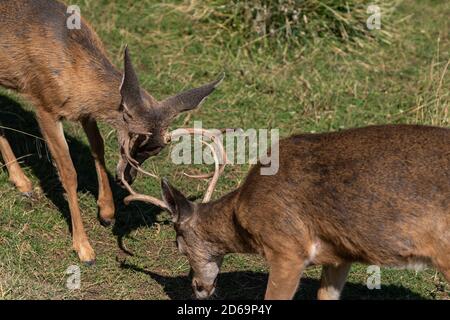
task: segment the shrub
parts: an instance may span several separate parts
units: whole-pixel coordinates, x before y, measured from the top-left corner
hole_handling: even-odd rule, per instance
[[[376,38],[387,41],[390,35],[389,17],[400,0],[387,0],[380,4],[376,4],[381,8],[382,18],[382,29],[375,32],[370,32],[366,25],[366,21],[371,14],[367,12],[368,6],[374,3],[374,1],[362,0],[236,0],[229,1],[225,0],[208,0],[206,1],[190,1],[188,7],[194,18],[212,24],[231,35],[241,35],[244,39],[265,44],[278,43],[299,44],[311,39],[324,38],[330,38],[341,41],[357,41],[362,38],[370,40]]]

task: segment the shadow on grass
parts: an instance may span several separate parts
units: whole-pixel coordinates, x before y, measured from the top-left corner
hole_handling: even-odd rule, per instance
[[[224,272],[219,274],[217,287],[214,299],[237,300],[259,300],[263,299],[268,279],[268,274],[259,272],[243,271],[237,272]],[[341,298],[345,300],[424,300],[422,296],[404,287],[395,285],[382,285],[381,290],[369,290],[364,284],[354,283],[346,283]],[[121,264],[121,268],[144,273],[160,284],[169,298],[175,300],[185,300],[194,299],[190,280],[188,276],[182,276],[172,277],[160,275],[156,273],[125,262]],[[302,278],[300,287],[294,299],[307,300],[315,300],[320,283],[319,280],[310,278]]]
[[[47,198],[51,200],[66,220],[70,230],[71,229],[70,214],[68,204],[64,197],[64,191],[58,177],[56,168],[52,164],[51,156],[43,140],[11,130],[5,129],[5,134],[16,156],[23,167],[29,167],[38,179],[41,188]],[[139,227],[152,225],[156,215],[161,209],[144,203],[134,203],[128,207],[123,204],[123,198],[127,195],[126,191],[116,184],[113,177],[108,174],[116,206],[116,222],[113,228],[113,233],[120,239]],[[94,162],[88,145],[73,136],[66,134],[66,139],[68,143],[73,163],[78,174],[78,191],[92,194],[97,200],[98,194],[98,185]],[[25,109],[19,104],[6,96],[0,94],[0,126],[18,130],[42,138],[34,113]]]

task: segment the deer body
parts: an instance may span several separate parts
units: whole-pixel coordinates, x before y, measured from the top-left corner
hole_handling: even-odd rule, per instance
[[[236,190],[223,198],[208,204],[194,204],[185,201],[180,193],[163,182],[164,196],[174,216],[178,244],[189,259],[194,273],[194,289],[198,297],[206,297],[214,291],[215,279],[211,270],[218,270],[224,255],[231,252],[258,253],[265,257],[270,267],[266,299],[291,299],[295,294],[302,271],[309,265],[323,265],[322,282],[317,296],[321,299],[338,299],[351,264],[357,262],[383,266],[406,267],[421,265],[432,265],[442,272],[446,280],[450,283],[450,130],[442,128],[400,125],[396,126],[379,126],[355,129],[334,133],[297,135],[280,141],[280,170],[275,176],[260,176],[260,164],[253,167],[242,185]]]
[[[1,40],[0,45],[0,84],[5,87],[13,89],[23,95],[39,109],[41,104],[49,112],[60,118],[77,121],[93,115],[97,118],[107,121],[112,118],[108,113],[120,113],[116,105],[120,105],[121,97],[119,91],[122,75],[111,63],[108,58],[101,42],[88,25],[83,22],[81,30],[69,30],[65,24],[68,16],[64,5],[54,1],[0,1]]]
[[[159,102],[140,87],[128,51],[125,49],[124,72],[120,71],[111,63],[99,38],[83,18],[80,29],[69,29],[66,24],[70,14],[64,4],[54,0],[0,0],[0,86],[16,91],[35,106],[36,115],[42,134],[47,143],[59,173],[62,184],[67,194],[71,216],[74,248],[83,262],[93,263],[95,255],[84,230],[77,198],[77,176],[71,160],[61,123],[63,119],[81,122],[91,146],[99,182],[99,216],[104,223],[109,224],[113,221],[115,208],[105,166],[103,141],[97,126],[96,120],[107,122],[117,130],[122,155],[117,169],[131,183],[136,174],[125,155],[131,155],[139,164],[149,157],[158,153],[166,144],[167,129],[171,121],[178,113],[195,108],[215,87],[217,82],[197,88]],[[4,135],[0,133],[0,151],[9,171],[10,179],[22,193],[29,194],[32,190],[32,185],[21,169]],[[125,145],[130,146],[129,150],[124,150]]]

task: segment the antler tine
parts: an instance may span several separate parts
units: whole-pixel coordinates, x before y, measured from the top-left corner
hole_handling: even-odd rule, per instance
[[[213,176],[209,184],[206,192],[202,202],[205,203],[209,202],[211,198],[217,184],[219,178],[221,174],[220,169],[219,160],[214,148],[211,144],[207,143],[204,141],[201,142],[206,145],[211,151],[213,155],[215,163],[215,171]]]
[[[127,206],[130,202],[135,201],[140,201],[152,204],[157,206],[161,208],[162,209],[168,209],[164,202],[161,200],[155,197],[147,195],[141,194],[136,193],[128,196],[124,199],[124,202]]]
[[[142,173],[145,175],[155,178],[160,178],[154,174],[148,172],[141,168],[138,162],[131,156],[130,151],[130,146],[129,148],[130,142],[130,137],[128,137],[125,142],[124,145],[124,153],[126,158],[128,162],[133,168]]]
[[[155,178],[159,178],[158,176],[143,169],[142,168],[141,166],[137,166],[133,164],[130,163],[130,165],[140,172],[144,174],[145,175]],[[131,159],[135,161],[132,157]]]
[[[164,209],[167,209],[167,207],[163,201],[154,197],[137,193],[132,188],[124,178],[124,172],[121,172],[121,178],[120,176],[121,181],[130,194],[124,200],[124,202],[127,206],[131,201],[141,201],[149,203],[157,206]],[[157,176],[146,171],[141,168],[136,160],[132,158],[129,152],[130,150],[129,146],[130,142],[130,138],[127,138],[124,144],[124,152],[126,157],[129,164],[137,170],[142,173],[155,178],[159,178]]]
[[[140,201],[152,204],[157,206],[163,209],[167,209],[167,207],[163,201],[157,198],[135,192],[132,188],[124,178],[124,173],[122,173],[121,176],[121,180],[123,184],[130,194],[131,195],[127,196],[124,200],[124,202],[127,206],[130,202],[135,201]]]
[[[184,128],[171,132],[171,139],[178,137],[182,135],[186,132],[190,134],[195,134],[197,133],[207,137],[218,147],[221,155],[222,161],[219,165],[220,175],[224,172],[225,167],[228,162],[228,159],[222,143],[220,140],[216,139],[217,137],[213,132],[208,130],[197,128]],[[185,176],[196,179],[208,179],[214,177],[215,173],[210,173],[198,175],[194,175],[183,173]]]
[[[207,178],[212,177],[202,202],[204,203],[209,202],[211,198],[220,176],[223,172],[226,164],[228,160],[221,141],[217,141],[216,137],[213,132],[207,130],[195,128],[179,129],[186,131],[182,132],[176,130],[170,133],[172,139],[182,135],[186,132],[190,134],[194,134],[197,133],[206,136],[217,145],[222,157],[222,162],[221,164],[217,154],[217,150],[210,144],[202,140],[201,142],[207,146],[212,152],[215,164],[215,170],[213,175],[208,174],[197,176],[191,176],[196,178],[200,177]],[[164,209],[168,209],[165,203],[161,200],[155,197],[150,196],[138,193],[128,184],[124,177],[124,171],[121,174],[121,181],[130,194],[124,200],[126,205],[133,201],[140,201],[152,204]],[[130,139],[127,139],[124,144],[124,149],[125,156],[130,165],[143,174],[160,179],[155,175],[150,173],[141,168],[137,161],[130,156],[129,149]]]

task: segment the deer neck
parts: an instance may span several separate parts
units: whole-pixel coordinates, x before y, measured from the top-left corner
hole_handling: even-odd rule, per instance
[[[206,241],[215,248],[216,253],[222,255],[230,253],[255,253],[256,251],[253,246],[250,234],[241,226],[236,216],[236,205],[238,201],[240,188],[213,202],[203,205],[202,211],[203,213],[200,224],[203,228],[203,233]]]
[[[108,123],[114,127],[119,128],[124,125],[123,115],[120,107],[122,99],[120,93],[120,89],[122,78],[122,74],[113,66],[104,65],[95,72],[89,73],[84,73],[88,78],[83,81],[79,81],[79,92],[84,93],[79,97],[85,101],[77,101],[77,104],[85,107],[79,112],[82,116],[86,115],[92,118]]]

